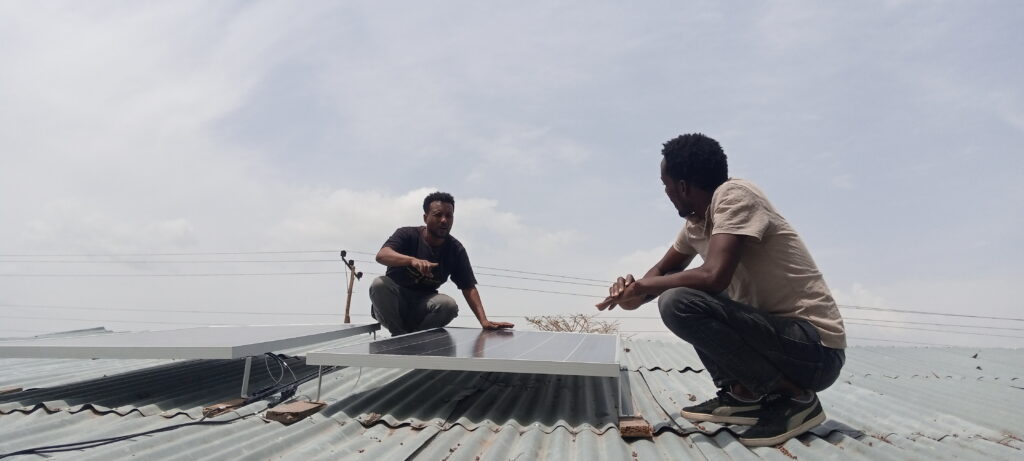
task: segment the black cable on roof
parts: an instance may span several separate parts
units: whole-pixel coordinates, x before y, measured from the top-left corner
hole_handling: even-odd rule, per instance
[[[45,454],[80,450],[109,444],[142,436],[169,431],[189,426],[208,425],[225,425],[244,418],[256,415],[256,413],[245,415],[240,415],[234,418],[226,420],[211,421],[207,421],[205,416],[198,420],[131,434],[124,435],[92,440],[36,447],[5,453],[0,453],[0,459],[15,456],[32,454],[41,455]]]
[[[6,453],[0,453],[0,459],[13,456],[32,454],[42,455],[53,453],[82,450],[92,448],[151,434],[165,432],[189,426],[206,425],[222,425],[229,424],[238,420],[257,415],[258,411],[250,414],[242,415],[226,420],[208,421],[205,415],[199,420],[164,427],[136,433],[85,441],[37,447]],[[294,395],[297,387],[319,375],[319,372],[310,374],[298,380],[292,372],[293,381],[283,385],[271,386],[257,392],[246,399],[242,405],[247,405],[253,402],[264,399],[280,392],[281,399],[267,406],[272,407]],[[279,361],[291,371],[287,364],[280,355],[268,353],[268,355]],[[324,373],[334,371],[338,367],[324,367]]]

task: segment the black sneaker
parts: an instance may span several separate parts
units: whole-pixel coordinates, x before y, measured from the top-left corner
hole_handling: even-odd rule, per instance
[[[745,446],[772,446],[780,444],[795,436],[802,434],[825,421],[826,417],[816,395],[812,394],[811,400],[807,402],[802,402],[794,400],[788,396],[774,395],[768,397],[758,418],[758,423],[741,434],[738,440]]]
[[[697,405],[683,408],[680,415],[688,420],[743,425],[752,425],[758,423],[757,415],[761,411],[764,398],[754,402],[744,402],[734,397],[726,390],[720,389],[716,397]]]

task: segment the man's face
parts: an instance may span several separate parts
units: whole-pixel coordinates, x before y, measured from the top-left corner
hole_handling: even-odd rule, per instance
[[[661,179],[666,194],[676,209],[680,217],[685,218],[692,213],[692,208],[687,202],[684,196],[681,183],[670,176],[666,170],[666,161],[663,159],[660,166],[661,174]]]
[[[424,220],[428,233],[435,238],[446,238],[449,234],[454,221],[454,205],[438,201],[430,202],[427,213],[424,216]]]

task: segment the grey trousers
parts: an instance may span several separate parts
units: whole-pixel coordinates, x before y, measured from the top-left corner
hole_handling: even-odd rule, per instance
[[[829,387],[838,377],[845,360],[845,351],[822,346],[817,330],[806,320],[771,315],[723,296],[714,296],[701,291],[687,288],[674,288],[662,293],[658,302],[663,322],[675,334],[693,345],[710,376],[719,388],[738,383],[757,394],[769,393],[784,376],[798,386],[817,392]]]
[[[458,307],[454,299],[447,295],[434,292],[417,291],[402,287],[386,276],[380,276],[373,281],[369,289],[369,293],[372,305],[371,314],[385,328],[389,330],[392,336],[446,326],[458,315]]]

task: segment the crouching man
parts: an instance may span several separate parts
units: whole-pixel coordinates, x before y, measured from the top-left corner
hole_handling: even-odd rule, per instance
[[[449,234],[454,220],[454,198],[448,193],[436,192],[427,196],[423,203],[425,226],[398,228],[384,244],[376,256],[376,261],[388,267],[385,275],[374,279],[369,290],[373,315],[393,336],[446,326],[458,315],[458,307],[455,300],[447,295],[438,293],[437,289],[450,277],[462,292],[469,306],[484,329],[513,328],[513,324],[505,322],[492,322],[487,319],[467,252],[461,243]]]
[[[745,180],[728,178],[726,156],[718,142],[701,134],[687,134],[668,141],[662,150],[661,177],[666,194],[685,222],[672,247],[642,278],[621,277],[611,286],[609,296],[596,306],[602,310],[619,306],[630,311],[657,296],[661,319],[674,334],[693,345],[719,392],[707,402],[681,409],[681,416],[691,420],[752,426],[741,434],[740,442],[749,446],[777,445],[820,424],[826,417],[815,393],[829,387],[837,378],[845,361],[846,338],[843,322],[832,295],[802,239],[755,185]],[[701,266],[684,271],[697,254],[704,260]]]

